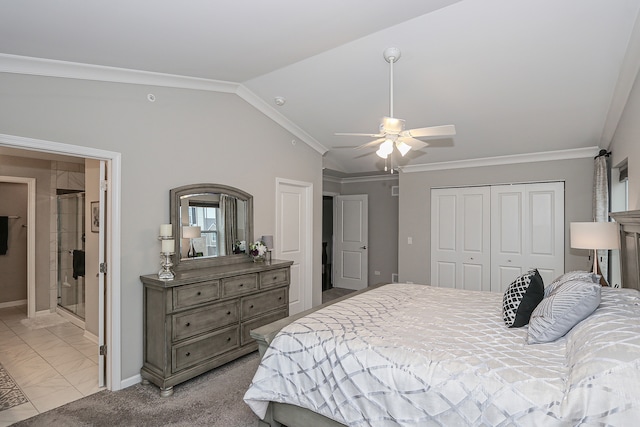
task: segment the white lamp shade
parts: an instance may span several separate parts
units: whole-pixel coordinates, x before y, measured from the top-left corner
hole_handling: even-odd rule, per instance
[[[619,248],[619,243],[618,224],[614,222],[572,222],[570,225],[570,239],[572,248],[581,249],[615,249]]]
[[[411,150],[411,146],[401,141],[396,141],[396,148],[398,149],[402,156],[406,156],[404,155]]]
[[[272,249],[273,247],[273,236],[271,235],[263,235],[261,239],[265,245],[268,249]]]
[[[182,238],[199,238],[201,235],[201,227],[199,226],[183,226],[182,229]]]

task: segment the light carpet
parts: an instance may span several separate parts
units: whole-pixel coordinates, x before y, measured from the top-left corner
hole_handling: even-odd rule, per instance
[[[69,427],[92,426],[168,426],[257,427],[259,420],[242,399],[259,364],[259,356],[257,351],[174,387],[174,395],[164,398],[159,396],[159,389],[155,386],[138,384],[119,391],[112,392],[105,390],[17,423],[13,427],[42,426],[62,426]]]
[[[8,373],[0,363],[0,411],[29,402],[28,400],[11,376]]]

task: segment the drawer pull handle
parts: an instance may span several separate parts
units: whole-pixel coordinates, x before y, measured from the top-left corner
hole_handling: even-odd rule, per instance
[[[186,357],[189,357],[190,356],[190,352],[187,352],[186,355]]]
[[[242,287],[245,285],[242,283],[238,286]]]
[[[190,326],[190,322],[187,322],[185,326],[188,327]]]
[[[254,307],[253,303],[251,306],[250,304],[250,309],[253,309]]]
[[[197,296],[201,296],[201,291],[198,291],[197,294]]]
[[[279,298],[278,296],[278,300],[282,300],[282,299],[281,295]]]
[[[273,276],[273,279],[271,280],[275,280],[273,281],[277,280],[277,276]]]
[[[227,315],[230,315],[232,313],[229,311],[227,311]]]
[[[227,340],[227,342],[230,342],[231,341],[231,337],[228,337]]]

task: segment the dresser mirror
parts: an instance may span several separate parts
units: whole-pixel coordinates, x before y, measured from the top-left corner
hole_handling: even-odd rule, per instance
[[[176,243],[176,254],[173,260],[175,270],[184,270],[237,263],[247,260],[248,245],[253,241],[253,199],[251,195],[234,187],[215,184],[195,184],[170,189],[170,216]]]

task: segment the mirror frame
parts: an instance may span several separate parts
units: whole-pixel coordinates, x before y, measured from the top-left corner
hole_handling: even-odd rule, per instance
[[[229,195],[246,202],[246,240],[247,244],[253,241],[253,197],[252,195],[234,187],[217,184],[202,183],[200,184],[193,184],[170,189],[170,219],[173,229],[173,235],[177,242],[177,250],[173,260],[174,268],[177,271],[187,270],[232,264],[249,261],[249,257],[247,253],[202,258],[180,259],[181,238],[180,209],[180,203],[181,197],[193,194],[212,193]]]

